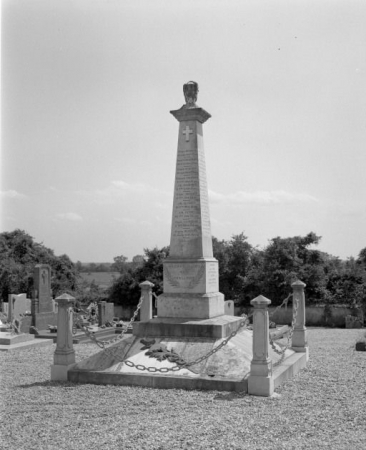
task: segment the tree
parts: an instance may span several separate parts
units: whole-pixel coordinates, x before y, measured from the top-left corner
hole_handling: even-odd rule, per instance
[[[247,293],[245,289],[247,278],[252,262],[254,251],[253,247],[247,242],[247,237],[243,233],[233,236],[230,241],[219,241],[213,237],[213,251],[214,257],[219,261],[219,290],[224,294],[226,299],[232,299],[243,304]]]
[[[113,284],[109,291],[109,300],[117,304],[121,304],[125,306],[136,306],[141,296],[141,291],[139,285],[142,282],[147,280],[151,282],[155,285],[153,289],[156,294],[159,295],[163,292],[163,261],[169,254],[169,247],[164,247],[160,249],[156,247],[153,249],[144,249],[145,255],[142,265],[135,267],[133,265],[126,270]]]
[[[0,294],[3,301],[7,301],[8,294],[25,292],[30,296],[33,284],[33,275],[35,264],[49,264],[52,270],[51,281],[51,288],[54,295],[58,295],[67,292],[71,293],[76,289],[77,271],[74,265],[67,255],[63,255],[59,257],[55,256],[53,251],[40,243],[34,242],[33,238],[24,231],[17,229],[15,231],[0,233]]]
[[[282,300],[287,297],[291,289],[291,284],[297,279],[301,279],[307,286],[307,297],[315,301],[323,298],[326,283],[325,272],[325,254],[317,250],[308,248],[312,245],[317,245],[322,238],[311,232],[304,237],[298,236],[287,238],[283,238],[277,237],[272,239],[267,247],[262,251],[262,255],[258,257],[258,264],[251,270],[250,279],[260,293],[270,299],[274,305],[281,303]]]
[[[360,251],[357,259],[357,263],[359,264],[363,264],[365,267],[366,269],[366,247]]]
[[[123,255],[118,256],[114,257],[114,262],[111,267],[111,270],[114,271],[118,272],[121,274],[127,272],[128,268],[128,264],[126,264],[128,258]]]

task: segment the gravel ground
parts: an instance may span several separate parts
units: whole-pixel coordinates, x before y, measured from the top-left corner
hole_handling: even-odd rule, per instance
[[[306,369],[302,370],[295,378],[284,383],[271,398],[264,398],[211,391],[157,390],[136,387],[84,385],[49,381],[55,346],[9,353],[1,352],[1,399],[0,448],[21,450],[74,449],[135,449],[157,450],[188,449],[362,449],[366,448],[366,352],[354,352],[355,339],[361,334],[360,330],[330,329],[314,329],[309,329],[310,360]],[[77,361],[95,353],[98,348],[92,344],[75,345]]]

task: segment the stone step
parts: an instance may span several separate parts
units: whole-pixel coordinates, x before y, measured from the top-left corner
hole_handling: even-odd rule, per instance
[[[28,334],[12,334],[8,332],[0,332],[0,345],[10,345],[17,344],[34,340],[34,335]]]

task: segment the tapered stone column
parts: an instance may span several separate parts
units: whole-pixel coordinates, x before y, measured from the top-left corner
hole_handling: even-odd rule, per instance
[[[295,320],[294,329],[292,337],[292,350],[296,352],[307,352],[307,360],[309,356],[309,351],[307,339],[307,332],[305,324],[305,296],[304,289],[307,285],[299,280],[298,280],[291,285],[293,289],[293,305],[297,304],[297,312]]]
[[[178,144],[172,222],[170,246],[170,255],[164,262],[164,293],[158,298],[158,318],[183,318],[206,319],[224,315],[224,296],[219,292],[218,279],[218,262],[213,256],[211,231],[203,137],[203,124],[212,116],[194,103],[197,99],[198,85],[194,82],[190,82],[184,85],[186,104],[178,110],[171,111],[172,115],[179,121]]]
[[[75,352],[73,346],[72,330],[73,316],[73,307],[75,303],[75,298],[67,294],[64,294],[54,300],[58,303],[57,337],[57,346],[54,355],[54,365],[51,366],[51,380],[58,381],[67,381],[67,373],[70,368],[75,362]]]
[[[154,284],[148,281],[143,281],[145,282],[140,283],[141,293],[143,300],[140,310],[140,321],[143,322],[152,319],[152,289],[154,286]]]
[[[259,296],[254,299],[251,302],[254,308],[253,319],[253,358],[251,364],[250,376],[248,378],[248,393],[253,395],[266,396],[272,395],[274,388],[274,384],[272,376],[272,361],[269,357],[269,323],[268,306],[272,302],[263,296]]]

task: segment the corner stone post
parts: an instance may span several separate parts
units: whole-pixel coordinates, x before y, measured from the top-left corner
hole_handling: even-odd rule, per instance
[[[51,381],[67,381],[67,373],[70,368],[75,362],[75,352],[73,346],[72,330],[73,316],[73,307],[75,303],[75,298],[67,294],[64,294],[54,300],[58,303],[57,332],[57,344],[54,356],[54,365],[51,366]]]
[[[269,322],[268,305],[272,303],[270,300],[261,295],[250,301],[254,308],[253,319],[253,358],[251,364],[251,370],[250,375],[248,378],[248,393],[253,395],[264,396],[269,396],[273,394],[274,390],[274,382],[272,376],[272,361],[269,357]]]
[[[154,286],[154,284],[148,281],[143,281],[145,282],[140,283],[141,293],[143,300],[141,305],[140,314],[140,320],[141,322],[145,322],[151,319],[152,319],[152,289]]]
[[[291,349],[296,352],[307,353],[307,361],[308,359],[308,354],[307,331],[305,325],[305,298],[304,289],[307,285],[298,279],[291,285],[293,289],[293,302],[294,308],[297,303],[297,313],[295,321],[293,334],[292,339],[292,345]]]

